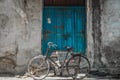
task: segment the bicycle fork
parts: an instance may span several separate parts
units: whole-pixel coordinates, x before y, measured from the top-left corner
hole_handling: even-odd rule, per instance
[[[52,59],[50,58],[48,59],[51,64],[52,66],[53,64],[54,70],[53,68],[54,72],[55,76],[57,74],[56,71],[58,72],[59,71],[60,72],[61,65],[60,65]]]

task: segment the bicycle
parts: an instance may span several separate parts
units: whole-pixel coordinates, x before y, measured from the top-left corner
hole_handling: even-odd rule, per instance
[[[85,78],[88,74],[90,70],[90,63],[87,58],[79,53],[77,53],[73,52],[73,48],[71,47],[64,47],[66,48],[66,52],[67,52],[65,56],[65,59],[62,61],[64,61],[62,65],[59,62],[59,60],[55,61],[54,62],[53,58],[50,57],[52,56],[48,56],[48,54],[51,50],[51,46],[52,47],[56,48],[58,46],[52,42],[48,42],[48,47],[46,51],[46,54],[43,56],[41,55],[34,57],[29,61],[28,66],[28,73],[30,73],[31,77],[35,78],[33,79],[37,79],[41,80],[48,76],[48,75],[50,71],[52,65],[54,69],[54,73],[56,76],[56,71],[59,71],[62,75],[62,70],[65,69],[67,70],[68,75],[74,79],[74,80],[78,78],[80,79],[78,80]]]

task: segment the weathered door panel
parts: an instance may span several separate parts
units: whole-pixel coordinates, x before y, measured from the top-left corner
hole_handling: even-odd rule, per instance
[[[83,7],[79,7],[81,8],[76,8],[75,11],[75,27],[74,25],[75,29],[75,41],[76,41],[74,46],[77,52],[78,51],[84,53],[85,53],[86,45],[86,15],[85,8]]]
[[[73,47],[76,52],[82,52],[84,55],[85,51],[86,45],[85,30],[86,25],[85,27],[86,20],[85,9],[84,7],[46,7],[44,8],[43,19],[43,27],[42,31],[43,35],[41,36],[43,36],[42,41],[42,51],[44,55],[45,53],[45,51],[47,47],[47,42],[52,41],[50,42],[55,42],[58,46],[60,50],[63,50],[64,45],[65,46],[69,46]]]
[[[64,32],[63,36],[64,46],[67,45],[65,46],[69,46],[73,47],[74,45],[74,36],[73,38],[74,34],[74,8],[70,8],[66,7],[68,8],[64,8],[64,16],[63,14],[64,18]]]

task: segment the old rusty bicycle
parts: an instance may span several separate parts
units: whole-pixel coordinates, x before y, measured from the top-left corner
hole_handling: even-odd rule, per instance
[[[34,57],[29,61],[28,66],[28,72],[34,79],[41,80],[48,76],[48,75],[50,71],[52,65],[53,67],[54,73],[56,76],[57,72],[60,72],[62,76],[63,69],[67,69],[66,70],[69,76],[73,78],[75,80],[78,78],[80,79],[78,80],[80,80],[86,77],[88,74],[90,70],[90,63],[88,59],[84,56],[79,53],[77,53],[73,52],[73,48],[71,47],[65,47],[66,51],[65,57],[62,64],[60,62],[58,57],[58,60],[54,60],[53,58],[57,56],[49,56],[48,53],[51,52],[51,47],[55,48],[58,46],[52,42],[48,42],[48,47],[46,51],[46,54],[43,56],[41,55]],[[60,54],[56,51],[58,50],[54,51],[52,51],[58,54],[58,55]]]

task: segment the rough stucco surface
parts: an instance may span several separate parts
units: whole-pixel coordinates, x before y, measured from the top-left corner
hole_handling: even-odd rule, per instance
[[[91,0],[87,0],[87,56],[90,62],[92,67],[93,67],[94,59],[94,49],[93,51],[94,48],[93,41],[92,32],[93,34],[92,27],[92,1]]]
[[[101,30],[101,26],[100,21],[101,23],[101,16],[100,18],[101,14],[100,1],[101,0],[88,0],[87,5],[88,9],[87,7],[87,54],[89,59],[91,63],[92,68],[98,68],[103,66],[103,64],[101,60],[101,35],[102,37]]]
[[[120,74],[120,26],[119,28],[120,22],[120,4],[119,6],[120,0],[88,0],[88,9],[87,7],[88,14],[87,12],[88,16],[87,31],[87,43],[88,45],[87,50],[87,54],[90,61],[92,65],[92,68],[96,68],[100,71],[103,71],[101,70],[108,72],[112,74]]]
[[[39,54],[41,50],[41,36],[42,14],[42,0],[0,0],[0,72],[9,72],[18,73],[23,72],[26,66],[29,59],[34,56]]]
[[[39,54],[41,50],[41,35],[42,15],[42,0],[0,0],[0,72],[7,72],[18,73],[23,72],[26,70],[26,66],[29,59],[34,56]],[[87,0],[87,16],[88,14],[87,21],[87,54],[90,61],[93,67],[100,69],[101,68],[106,68],[110,73],[115,74],[120,73],[120,46],[120,26],[119,28],[120,22],[120,0]]]
[[[101,7],[102,9],[101,22],[102,38],[102,54],[104,58],[103,61],[105,65],[106,63],[106,67],[109,68],[110,71],[113,75],[113,73],[116,74],[120,74],[120,6],[119,2],[120,4],[120,0],[105,0],[107,1],[102,1]]]

